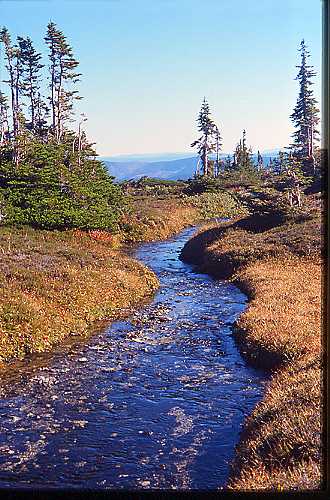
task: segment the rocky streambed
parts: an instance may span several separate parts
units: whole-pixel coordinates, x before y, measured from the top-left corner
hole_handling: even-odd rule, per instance
[[[215,489],[225,485],[229,475],[229,466],[244,418],[261,398],[265,379],[264,373],[245,364],[232,337],[231,326],[246,306],[246,297],[236,286],[224,281],[215,281],[209,276],[195,272],[193,267],[178,260],[181,249],[194,232],[193,227],[166,241],[144,244],[135,251],[135,257],[152,269],[158,276],[161,286],[153,300],[126,320],[116,322],[93,336],[47,354],[32,356],[12,366],[10,373],[0,383],[0,488],[187,489]]]

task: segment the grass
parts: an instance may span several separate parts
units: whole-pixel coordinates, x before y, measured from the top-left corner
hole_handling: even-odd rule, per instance
[[[93,240],[87,235],[68,232],[39,231],[28,228],[21,229],[3,228],[0,233],[0,258],[1,262],[0,281],[1,285],[0,306],[0,361],[6,362],[29,353],[47,350],[67,336],[85,334],[96,320],[116,318],[123,307],[135,305],[146,296],[151,295],[158,286],[158,282],[153,273],[136,261],[111,248],[108,243]]]
[[[155,198],[147,196],[137,196],[132,199],[133,212],[122,217],[120,238],[123,243],[134,243],[146,241],[155,241],[164,239],[180,231],[189,224],[193,224],[198,217],[198,210],[191,205],[184,205],[180,199],[170,198]]]
[[[176,196],[155,196],[137,195],[132,198],[132,213],[125,215],[122,220],[120,237],[123,242],[129,243],[147,241],[154,241],[166,238],[180,231],[186,226],[215,217],[231,217],[242,212],[239,202],[234,199],[229,193],[204,193],[200,195],[186,196],[181,194]]]
[[[322,468],[321,435],[321,278],[323,265],[320,208],[319,197],[313,195],[307,199],[305,210],[295,214],[277,210],[277,216],[273,217],[274,211],[268,210],[219,226],[211,226],[197,234],[185,247],[183,253],[184,259],[198,264],[201,270],[223,278],[230,278],[250,297],[249,306],[239,319],[233,331],[243,355],[255,364],[272,370],[272,376],[262,400],[245,423],[232,467],[228,488],[235,491],[274,490],[313,490],[321,488]]]

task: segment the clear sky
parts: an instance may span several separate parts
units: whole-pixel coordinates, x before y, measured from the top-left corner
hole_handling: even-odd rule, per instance
[[[66,34],[80,63],[80,70],[83,74],[79,89],[84,98],[78,106],[88,117],[86,129],[99,154],[106,156],[125,153],[180,152],[190,150],[189,145],[196,137],[196,118],[204,95],[209,102],[213,117],[221,130],[224,152],[232,151],[244,127],[247,131],[247,139],[254,149],[266,150],[287,145],[293,130],[289,117],[297,97],[296,66],[299,62],[297,48],[304,37],[311,53],[310,61],[318,73],[314,86],[316,98],[320,101],[321,37],[321,0],[55,0],[0,0],[0,25],[6,25],[13,35],[31,36],[37,48],[44,51],[43,39],[47,23],[51,20]],[[3,80],[4,73],[2,63],[1,74]]]

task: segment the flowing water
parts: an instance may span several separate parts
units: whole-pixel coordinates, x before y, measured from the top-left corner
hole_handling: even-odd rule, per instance
[[[153,301],[131,315],[129,319],[112,323],[108,328],[86,339],[58,348],[53,352],[31,357],[15,364],[0,384],[0,487],[38,488],[149,489],[212,489],[222,487],[228,478],[229,465],[244,417],[250,413],[262,394],[265,377],[263,373],[246,365],[236,348],[231,332],[231,325],[246,306],[246,297],[232,284],[222,281],[215,281],[206,275],[194,272],[193,268],[179,260],[180,250],[195,230],[190,227],[178,236],[162,242],[144,244],[136,250],[135,257],[157,272],[161,286]]]

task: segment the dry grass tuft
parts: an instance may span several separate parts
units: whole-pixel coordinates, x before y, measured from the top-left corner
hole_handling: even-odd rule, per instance
[[[255,262],[239,270],[234,279],[239,280],[243,289],[248,290],[251,300],[248,309],[240,318],[238,322],[241,341],[249,352],[261,351],[278,354],[282,362],[294,359],[307,352],[316,354],[320,353],[321,345],[320,327],[321,323],[321,280],[322,268],[320,259],[303,258],[288,254],[287,258],[270,258]]]
[[[0,235],[0,257],[1,261],[0,282],[1,289],[0,304],[0,361],[6,361],[29,353],[47,350],[53,345],[69,335],[79,335],[87,332],[94,321],[102,319],[112,319],[117,316],[122,308],[137,304],[140,300],[154,292],[158,285],[158,280],[152,272],[136,261],[112,249],[107,242],[95,241],[84,233],[39,231],[28,229],[2,229]]]

